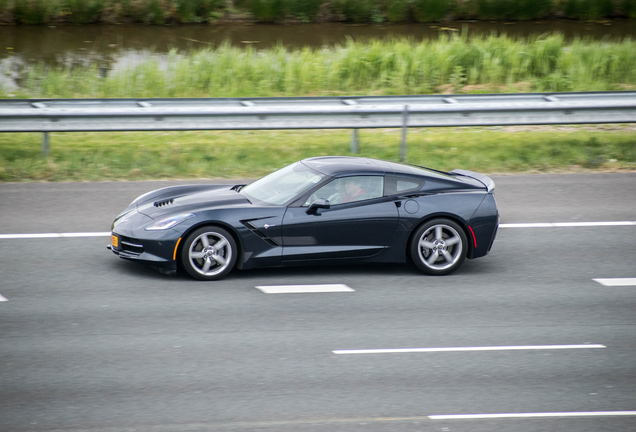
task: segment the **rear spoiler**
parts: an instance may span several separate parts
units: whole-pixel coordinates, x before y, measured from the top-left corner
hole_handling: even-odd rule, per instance
[[[469,177],[478,181],[486,187],[488,192],[494,191],[495,185],[494,181],[490,178],[484,175],[475,172],[464,170],[459,169],[455,169],[449,173],[462,176]]]

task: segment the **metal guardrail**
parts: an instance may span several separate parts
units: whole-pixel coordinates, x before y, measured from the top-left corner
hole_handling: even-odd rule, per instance
[[[375,97],[304,97],[282,98],[100,99],[44,99],[0,100],[0,132],[45,132],[43,147],[48,150],[48,132],[92,131],[209,130],[291,129],[349,129],[372,128],[403,128],[402,153],[406,152],[406,131],[408,127],[491,126],[520,125],[619,123],[636,123],[636,92],[621,92],[544,93],[514,94],[399,96]],[[357,133],[353,132],[352,151],[357,150]]]

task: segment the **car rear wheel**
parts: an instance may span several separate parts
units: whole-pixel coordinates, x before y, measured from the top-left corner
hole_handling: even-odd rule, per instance
[[[222,228],[216,227],[204,227],[194,231],[186,238],[181,251],[181,261],[184,269],[193,277],[200,280],[205,280],[209,281],[222,279],[230,272],[236,263],[237,255],[237,247],[232,235]]]
[[[445,275],[451,273],[461,266],[466,256],[468,246],[467,237],[463,229],[456,223],[448,219],[435,219],[425,223],[417,229],[411,241],[410,252],[413,262],[422,272],[433,275]]]

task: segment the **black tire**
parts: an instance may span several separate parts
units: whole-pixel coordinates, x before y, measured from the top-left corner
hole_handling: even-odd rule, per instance
[[[428,221],[418,228],[412,238],[409,248],[412,261],[422,272],[432,275],[445,275],[453,272],[460,267],[466,257],[468,249],[468,243],[466,233],[459,225],[451,220],[441,218]]]
[[[180,253],[181,263],[186,272],[195,279],[207,281],[219,280],[226,276],[233,268],[237,259],[238,251],[235,240],[229,232],[222,228],[214,226],[209,226],[197,229],[188,235],[184,242]]]

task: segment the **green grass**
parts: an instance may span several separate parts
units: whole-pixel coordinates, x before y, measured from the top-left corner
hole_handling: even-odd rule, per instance
[[[628,38],[621,42],[578,40],[567,43],[560,34],[527,39],[517,39],[505,36],[471,37],[461,35],[417,42],[404,39],[376,40],[367,43],[351,42],[332,48],[287,50],[282,47],[260,51],[251,48],[243,49],[224,44],[216,48],[181,54],[175,50],[162,59],[153,55],[109,74],[107,78],[101,78],[96,65],[85,68],[52,68],[42,65],[29,66],[24,69],[19,92],[11,91],[18,97],[76,98],[81,97],[235,97],[325,95],[376,95],[421,94],[446,92],[465,93],[547,91],[598,91],[636,89],[636,42]],[[0,88],[0,97],[8,97],[8,91]]]
[[[227,45],[182,56],[175,50],[163,59],[151,56],[101,79],[97,67],[51,70],[41,64],[26,69],[17,97],[77,98],[82,97],[220,97],[423,94],[445,92],[471,93],[498,92],[615,90],[636,89],[636,42],[628,39],[619,43],[576,40],[567,44],[559,34],[526,40],[503,37],[448,37],[417,43],[407,40],[353,42],[331,49],[288,51],[281,47],[265,51],[233,48]],[[242,131],[228,132],[51,133],[51,156],[41,156],[41,134],[0,134],[0,181],[49,181],[219,177],[257,177],[298,159],[320,155],[343,155],[349,153],[350,131]],[[413,129],[409,134],[408,162],[447,170],[458,168],[487,172],[514,172],[568,170],[572,165],[585,169],[633,169],[636,161],[636,135],[633,128],[597,128],[592,131],[580,127],[512,132],[508,129]],[[361,155],[392,160],[399,159],[399,130],[361,131]],[[0,88],[0,98],[9,96]]]
[[[351,132],[347,130],[327,131],[238,131],[89,133],[50,133],[51,153],[43,157],[41,149],[42,134],[0,134],[0,182],[42,181],[78,181],[211,178],[256,178],[299,159],[323,155],[350,155]],[[459,168],[488,173],[501,173],[636,169],[636,135],[633,128],[611,126],[591,128],[579,127],[535,128],[466,128],[410,129],[408,136],[407,162],[444,170]],[[360,130],[359,156],[398,161],[401,131],[397,129]]]

